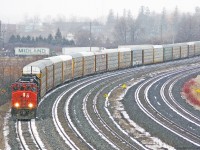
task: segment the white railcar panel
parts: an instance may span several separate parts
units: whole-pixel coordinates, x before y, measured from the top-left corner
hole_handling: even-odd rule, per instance
[[[185,58],[188,57],[188,47],[186,46],[181,46],[181,58]]]
[[[70,60],[66,61],[64,61],[63,64],[63,82],[67,81],[72,79],[72,61]]]
[[[108,65],[107,63],[108,67],[107,69],[111,71],[112,70],[118,69],[118,52],[113,52],[115,53],[108,53],[107,56],[107,61]]]
[[[82,58],[74,58],[73,61],[73,76],[74,78],[81,77],[83,74],[83,63]]]
[[[181,48],[179,44],[175,44],[174,46],[173,44],[173,59],[178,59],[182,56],[180,56]]]
[[[122,51],[120,52],[119,53],[119,68],[124,68],[132,66],[131,65],[131,51]]]
[[[132,65],[135,66],[143,64],[143,58],[144,50],[146,51],[149,50],[153,51],[153,46],[151,45],[134,45],[130,46],[130,47],[132,51],[132,58],[133,60]],[[149,58],[145,55],[145,59],[147,60],[144,60],[144,63],[149,63],[149,60],[146,59]],[[145,54],[147,53],[145,52]],[[153,58],[152,59],[153,61]]]
[[[46,58],[44,59],[52,61],[53,65],[54,65],[53,70],[53,77],[54,81],[53,85],[56,86],[62,83],[62,60],[59,56],[55,56],[53,57]]]
[[[53,65],[52,61],[43,59],[44,60],[40,60],[40,64],[41,63],[45,64],[46,68],[46,83],[47,81],[46,86],[46,92],[52,89],[53,87]]]
[[[106,71],[106,54],[104,53],[95,53],[96,57],[96,72],[101,72]]]
[[[164,61],[168,61],[173,59],[172,55],[173,57],[173,49],[172,45],[168,44],[169,45],[163,45],[163,49]]]
[[[63,68],[62,73],[62,82],[65,82],[72,79],[72,56],[66,55],[60,55],[59,57],[61,58],[63,62],[62,63],[62,70]]]
[[[133,66],[141,65],[142,63],[142,50],[133,50],[132,55],[133,62],[132,63]]]
[[[200,42],[194,42],[195,44],[195,55],[198,55],[196,56],[200,55]]]
[[[51,90],[53,87],[53,64],[52,66],[48,66],[46,67],[47,69],[47,76],[46,74],[47,82],[47,91]]]
[[[85,56],[84,59],[84,75],[93,74],[95,70],[95,56],[93,55],[91,56]]]
[[[163,62],[163,47],[160,45],[156,45],[158,46],[154,46],[154,63]]]
[[[27,65],[24,67],[23,68],[23,74],[30,74],[39,75],[42,69],[44,69],[46,67],[45,64],[41,63],[41,61],[39,60],[37,61],[36,61]]]
[[[72,67],[73,73],[73,78],[75,78],[83,76],[83,58],[82,54],[78,53],[73,53],[68,55],[72,56],[73,60],[72,58],[73,62],[72,60],[73,65],[72,63],[73,69]]]
[[[40,96],[43,97],[46,93],[46,75],[43,75],[41,79],[40,80],[40,89],[41,87],[40,92]]]
[[[144,57],[143,55],[144,59],[143,57],[144,61],[144,64],[149,64],[153,63],[153,49],[147,49],[143,50],[144,52]]]
[[[195,45],[194,44],[196,43],[192,42],[187,43],[188,45],[188,49],[189,53],[188,56],[191,57],[195,56]]]

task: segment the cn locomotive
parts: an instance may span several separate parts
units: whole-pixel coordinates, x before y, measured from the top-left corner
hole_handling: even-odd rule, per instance
[[[38,106],[38,102],[39,96],[38,92],[39,90],[39,81],[37,77],[35,76],[21,76],[16,82],[11,85],[12,93],[12,99],[11,104],[12,110],[11,108],[11,113],[14,118],[21,119],[31,119],[36,117],[36,110]]]
[[[12,89],[11,112],[13,117],[17,119],[31,119],[35,118],[39,100],[49,91],[67,81],[84,76],[102,72],[118,70],[119,69],[126,68],[143,65],[159,63],[192,57],[200,55],[200,41],[195,42],[183,43],[163,45],[131,45],[119,46],[118,49],[111,49],[101,50],[97,52],[85,52],[69,53],[69,54],[51,57],[36,61],[25,66],[24,65],[22,77],[12,84]]]

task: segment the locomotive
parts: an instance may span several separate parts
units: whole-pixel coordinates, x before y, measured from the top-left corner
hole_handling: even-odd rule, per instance
[[[37,77],[35,76],[21,76],[16,82],[11,85],[12,94],[11,105],[11,113],[14,119],[31,119],[36,118],[36,112],[38,104],[39,96],[39,82]]]
[[[123,45],[118,47],[118,49],[110,49],[102,50],[94,52],[78,52],[70,53],[63,55],[55,56],[42,59],[31,63],[24,66],[23,71],[22,77],[12,84],[12,93],[11,112],[13,117],[17,119],[31,119],[35,118],[39,100],[48,92],[54,88],[68,81],[85,76],[108,71],[112,71],[120,69],[144,65],[160,63],[170,61],[192,57],[196,56],[200,56],[200,41],[195,42],[160,45]]]

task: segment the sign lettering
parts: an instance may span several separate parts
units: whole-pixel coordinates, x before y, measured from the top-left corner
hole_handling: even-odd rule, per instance
[[[16,48],[15,49],[15,55],[49,55],[50,50],[47,48],[27,48],[23,47],[19,48],[20,47]]]

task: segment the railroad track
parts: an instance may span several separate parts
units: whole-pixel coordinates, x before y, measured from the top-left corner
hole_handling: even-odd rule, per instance
[[[37,149],[44,150],[45,148],[43,144],[42,144],[40,139],[39,138],[38,134],[35,132],[33,131],[35,130],[33,126],[34,122],[35,121],[17,121],[16,123],[17,135],[19,139],[19,141],[21,145],[22,149],[27,150],[39,150]]]
[[[96,149],[100,148],[97,143],[88,138],[87,131],[83,131],[90,127],[90,132],[94,132],[93,135],[98,134],[102,138],[98,141],[104,140],[104,144],[100,145],[111,145],[107,147],[115,149],[146,149],[141,143],[130,136],[127,132],[122,130],[114,120],[108,121],[104,118],[111,118],[107,113],[106,116],[102,116],[101,113],[105,113],[104,104],[105,99],[104,98],[102,107],[100,107],[101,103],[97,105],[97,101],[97,97],[102,97],[102,93],[105,89],[132,79],[135,77],[132,70],[128,70],[117,73],[112,73],[99,77],[89,78],[81,81],[60,94],[56,100],[52,111],[52,115],[54,119],[54,123],[57,127],[56,128],[65,142],[69,144],[70,142],[70,147],[76,149],[80,147],[87,149]],[[76,112],[82,108],[83,112]],[[84,121],[79,118],[85,118]],[[83,91],[86,89],[91,89],[89,90]],[[65,119],[67,121],[61,121]],[[100,108],[99,110],[96,108]],[[67,135],[63,134],[67,133]],[[80,116],[76,115],[79,114]],[[137,69],[134,70],[137,71]]]
[[[170,105],[167,98],[163,95],[168,95],[165,93],[169,93],[164,88],[166,85],[171,79],[165,83],[164,83],[159,92],[160,92],[161,98],[157,96],[157,97],[153,95],[157,95],[155,94],[156,92],[152,86],[160,81],[165,78],[169,78],[175,76],[177,79],[180,75],[181,74],[185,74],[183,75],[187,76],[196,72],[200,72],[199,68],[190,67],[192,68],[188,70],[178,70],[171,73],[160,74],[156,76],[151,78],[140,85],[138,87],[136,90],[135,96],[135,100],[140,109],[148,116],[157,123],[165,128],[171,132],[172,132],[182,138],[198,147],[200,146],[200,135],[199,135],[193,131],[192,131],[182,124],[171,119],[174,117],[175,119],[178,115],[182,117],[188,121],[194,123],[198,126],[199,120],[196,119],[194,122],[194,118],[196,117],[192,117],[190,113],[190,119],[188,119],[189,117],[187,113],[186,115],[186,109],[184,112],[183,108],[177,107],[179,106],[175,103],[170,103]],[[165,101],[163,102],[177,114],[173,116],[172,115],[170,117],[170,111],[164,111],[160,110],[165,107],[158,109],[160,107],[154,107],[156,106],[155,101],[159,100],[158,99]],[[168,97],[172,97],[171,91],[170,93]],[[154,94],[151,94],[151,98],[149,97],[149,93],[154,93]],[[164,105],[160,103],[159,103],[158,105]],[[145,96],[142,96],[144,92]],[[191,118],[193,118],[193,122],[192,120]],[[152,88],[151,92],[150,91]]]
[[[131,141],[135,144],[130,144],[127,139],[121,136],[115,131],[112,128],[112,127],[105,123],[105,122],[101,116],[100,118],[100,115],[96,109],[92,111],[94,116],[95,112],[96,114],[93,118],[98,118],[97,121],[99,118],[99,121],[94,123],[89,114],[87,110],[88,109],[86,103],[88,99],[92,92],[97,89],[101,91],[101,87],[107,87],[116,82],[121,82],[121,80],[123,80],[124,73],[128,73],[131,71],[123,71],[125,72],[118,73],[113,73],[109,75],[105,75],[104,77],[97,77],[93,79],[89,79],[89,81],[85,81],[76,85],[70,89],[62,93],[60,97],[57,99],[55,104],[53,108],[53,116],[55,116],[54,114],[58,114],[57,110],[65,110],[65,116],[57,117],[52,117],[55,118],[60,118],[59,120],[63,120],[62,118],[65,117],[69,123],[70,124],[70,128],[73,129],[74,134],[80,138],[86,145],[84,146],[91,148],[91,149],[95,149],[96,148],[89,143],[88,143],[74,124],[71,118],[74,118],[69,116],[70,112],[68,112],[72,106],[68,106],[70,105],[70,103],[76,95],[76,93],[81,93],[82,90],[86,90],[84,89],[87,88],[92,85],[93,87],[92,89],[85,93],[85,97],[84,97],[80,100],[83,100],[81,105],[83,106],[83,113],[90,126],[96,131],[96,134],[99,134],[106,142],[110,144],[112,148],[117,149],[124,149],[122,148],[131,149],[145,149],[140,143],[136,141]],[[61,103],[60,107],[64,106],[62,102],[60,102],[61,99],[65,99],[66,97],[66,101],[65,108],[55,108],[60,106],[56,103]],[[63,122],[55,119],[54,124],[57,126],[61,126],[61,125],[56,125],[57,124],[61,124],[58,122]],[[72,143],[69,137],[65,136],[66,137],[68,142]],[[59,133],[64,129],[57,128]],[[114,81],[111,82],[111,79],[108,78],[113,78]],[[108,79],[110,83],[111,84],[107,84],[107,83]],[[79,145],[81,143],[76,142],[77,144],[75,145]],[[120,76],[116,77],[114,77],[118,74]],[[137,145],[141,145],[139,147],[135,146]],[[68,93],[72,93],[68,95],[67,96]],[[66,125],[62,125],[63,126],[66,127]],[[72,147],[77,149],[77,147]],[[125,77],[128,78],[128,76]],[[96,95],[93,96],[96,97]],[[61,114],[63,113],[58,113]]]
[[[142,144],[135,140],[130,137],[131,140],[128,140],[128,139],[118,133],[120,131],[115,129],[107,123],[101,115],[102,108],[98,107],[97,105],[98,103],[96,102],[100,100],[99,97],[102,97],[101,94],[105,89],[114,84],[117,82],[121,82],[127,78],[132,78],[132,75],[124,77],[119,77],[119,79],[112,79],[115,80],[109,83],[104,82],[98,85],[97,85],[87,93],[83,100],[83,106],[84,114],[88,121],[99,134],[101,133],[103,137],[104,135],[108,141],[108,142],[113,141],[116,141],[110,144],[116,143],[115,144],[115,146],[113,146],[114,148],[119,149],[145,149],[145,148]],[[132,140],[133,141],[139,145],[141,147],[137,147],[137,146],[132,144],[131,141]]]
[[[185,117],[186,121],[198,123],[199,117],[194,115],[186,109],[182,108],[176,101],[173,95],[173,86],[181,79],[188,76],[196,71],[198,67],[192,66],[188,66],[188,69],[179,68],[177,69],[166,70],[159,73],[151,72],[152,68],[148,69],[144,67],[124,70],[116,72],[111,72],[99,75],[89,76],[66,84],[52,91],[46,95],[43,101],[41,101],[38,114],[41,121],[37,123],[37,127],[36,132],[32,131],[30,122],[17,122],[17,135],[19,138],[21,144],[21,148],[26,149],[45,149],[46,145],[41,144],[39,137],[47,143],[47,149],[127,149],[148,149],[137,138],[137,140],[125,130],[120,127],[119,123],[109,114],[111,106],[107,106],[110,94],[121,84],[129,81],[133,79],[138,79],[143,76],[146,79],[134,85],[135,90],[132,94],[138,107],[141,110],[155,122],[161,126],[166,126],[168,131],[182,139],[198,147],[200,142],[200,136],[191,131],[189,128],[187,129],[176,122],[164,114],[161,109],[158,109],[157,104],[151,104],[155,101],[161,104],[165,103],[171,110],[173,112],[177,111]],[[149,93],[153,93],[152,89],[156,89],[156,88],[160,90],[155,90],[159,97],[156,94],[157,99],[151,99],[153,96],[149,97]],[[132,110],[131,108],[125,107],[130,116]],[[159,70],[159,65],[153,67],[154,70]],[[155,100],[162,99],[162,103]],[[184,73],[184,76],[181,77],[180,73]],[[103,97],[105,93],[108,97]],[[194,72],[189,72],[190,69]],[[34,135],[38,132],[39,135]],[[128,103],[131,105],[132,101]]]
[[[200,117],[194,114],[187,109],[182,106],[176,100],[173,95],[173,94],[172,90],[175,84],[177,84],[178,81],[181,80],[185,79],[191,73],[187,73],[184,75],[178,75],[172,78],[171,78],[165,82],[162,86],[160,90],[160,95],[161,95],[163,100],[167,105],[170,108],[175,112],[180,115],[187,120],[193,124],[198,125],[196,126],[200,127]],[[196,71],[196,70],[192,72],[193,75]],[[183,97],[179,97],[180,100]]]

